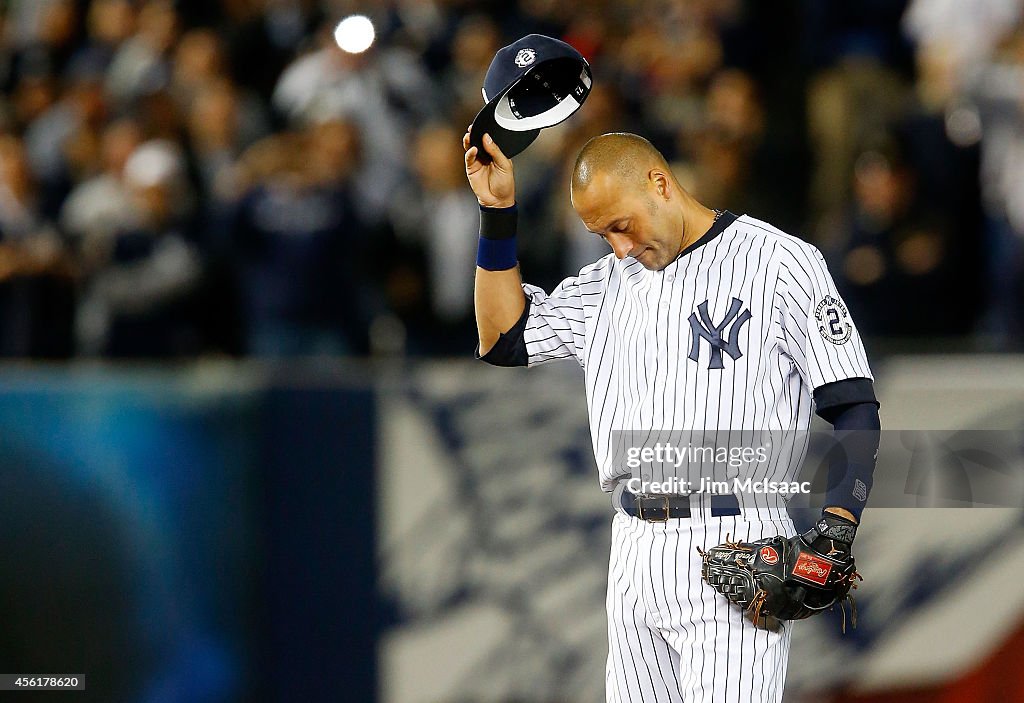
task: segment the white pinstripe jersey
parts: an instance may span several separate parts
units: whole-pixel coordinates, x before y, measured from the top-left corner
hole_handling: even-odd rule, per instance
[[[815,387],[850,378],[872,378],[863,344],[817,248],[752,217],[725,213],[710,231],[661,271],[649,271],[634,259],[607,255],[559,284],[550,295],[534,285],[522,285],[531,303],[524,336],[530,365],[573,356],[584,369],[591,433],[603,490],[609,491],[630,471],[612,460],[612,433],[616,430],[803,430],[809,428]],[[768,477],[782,481],[803,462],[806,445]]]

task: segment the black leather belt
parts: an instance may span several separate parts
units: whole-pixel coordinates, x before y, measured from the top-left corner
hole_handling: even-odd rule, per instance
[[[664,522],[670,519],[691,517],[690,495],[641,495],[631,493],[627,490],[622,493],[621,504],[627,515],[650,522]],[[712,517],[727,516],[737,516],[741,514],[738,502],[734,495],[711,495],[711,513]]]

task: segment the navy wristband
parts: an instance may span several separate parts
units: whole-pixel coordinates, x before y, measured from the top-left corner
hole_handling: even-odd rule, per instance
[[[490,271],[512,270],[517,264],[516,236],[517,232],[517,205],[505,208],[480,207],[480,237],[478,247],[477,266]]]
[[[517,264],[517,250],[515,237],[502,239],[491,239],[481,236],[478,243],[477,266],[490,271],[500,271],[514,268]]]

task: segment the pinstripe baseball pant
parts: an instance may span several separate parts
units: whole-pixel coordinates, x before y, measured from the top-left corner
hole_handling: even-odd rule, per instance
[[[788,518],[758,519],[756,511],[746,511],[740,516],[674,519],[656,524],[616,513],[613,521],[607,604],[609,627],[609,652],[606,677],[607,702],[618,703],[727,703],[781,701],[784,686],[792,623],[779,624],[774,630],[755,626],[741,611],[703,582],[700,576],[701,561],[695,547],[712,547],[725,541],[727,535],[742,542],[781,534],[794,535],[794,525]]]

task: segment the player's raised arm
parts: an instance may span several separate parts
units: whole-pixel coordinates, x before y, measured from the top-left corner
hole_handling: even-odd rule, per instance
[[[501,334],[510,330],[522,316],[526,302],[516,258],[516,227],[515,186],[512,163],[488,134],[484,138],[484,147],[492,159],[487,165],[477,159],[477,147],[471,145],[468,131],[463,139],[467,177],[481,207],[480,237],[475,285],[475,311],[481,355],[485,354],[494,346]]]

